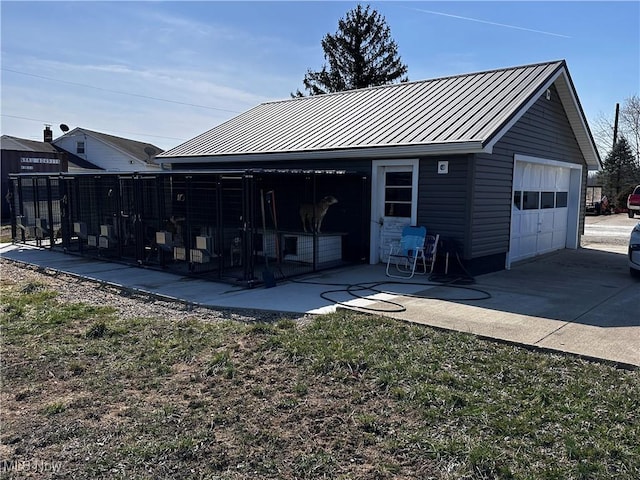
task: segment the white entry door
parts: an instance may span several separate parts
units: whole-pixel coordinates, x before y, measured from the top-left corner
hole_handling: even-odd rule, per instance
[[[372,181],[373,189],[372,212],[371,247],[371,263],[386,262],[391,242],[400,240],[402,229],[408,225],[415,225],[417,216],[417,196],[418,162],[411,160],[401,161],[381,161],[373,162],[373,170]]]
[[[571,192],[572,184],[579,175],[572,175],[572,168],[553,162],[540,162],[515,160],[510,247],[510,261],[517,261],[567,247],[568,230],[575,222],[576,207],[570,204],[578,197]]]

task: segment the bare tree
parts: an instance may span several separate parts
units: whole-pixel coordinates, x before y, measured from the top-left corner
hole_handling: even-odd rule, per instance
[[[592,131],[597,148],[601,159],[604,159],[613,147],[614,125],[613,116],[608,116],[601,111],[596,118],[592,121]]]
[[[618,140],[623,136],[626,138],[632,151],[636,162],[640,165],[640,97],[633,95],[625,100],[620,109],[620,115],[618,129]],[[592,123],[594,139],[598,148],[601,158],[605,158],[614,147],[614,114],[609,116],[601,112]]]
[[[631,98],[627,98],[623,106],[620,111],[620,119],[625,128],[625,135],[631,146],[632,150],[634,150],[636,161],[640,161],[640,97],[634,94]]]

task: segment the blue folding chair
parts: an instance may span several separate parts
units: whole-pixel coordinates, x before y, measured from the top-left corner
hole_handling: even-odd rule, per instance
[[[425,249],[426,227],[407,226],[403,228],[400,242],[391,242],[385,275],[396,278],[412,278],[416,272],[416,267],[420,261],[423,268],[421,273],[426,273],[426,263]],[[391,263],[395,264],[396,273],[390,273]]]

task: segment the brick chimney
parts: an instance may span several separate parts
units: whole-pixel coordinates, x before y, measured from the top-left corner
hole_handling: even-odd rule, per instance
[[[44,135],[44,142],[48,143],[52,143],[53,137],[53,133],[50,127],[50,125],[45,125],[45,128],[43,133]]]

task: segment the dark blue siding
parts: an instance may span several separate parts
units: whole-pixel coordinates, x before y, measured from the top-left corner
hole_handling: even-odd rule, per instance
[[[473,167],[475,180],[468,197],[473,198],[471,220],[468,235],[472,238],[470,251],[465,251],[465,258],[475,258],[508,252],[511,216],[511,199],[513,175],[514,155],[518,154],[583,165],[583,183],[586,182],[587,171],[586,164],[555,88],[552,86],[550,101],[543,95],[504,136],[495,144],[492,154],[476,154]]]
[[[467,237],[467,228],[470,212],[470,169],[472,156],[468,155],[429,157],[421,159],[419,167],[420,172],[418,200],[418,211],[417,218],[418,224],[426,226],[428,231],[440,234],[442,238],[453,240],[462,249]],[[437,174],[437,166],[439,160],[445,160],[449,162],[449,174]]]

